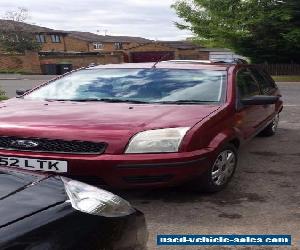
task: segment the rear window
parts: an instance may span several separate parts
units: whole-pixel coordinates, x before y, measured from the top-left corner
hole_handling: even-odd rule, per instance
[[[98,100],[105,99],[128,100],[148,102],[168,102],[186,100],[204,102],[220,102],[224,96],[227,72],[226,71],[173,69],[87,69],[73,73],[55,81],[25,96],[26,99],[45,99],[58,100],[62,99],[67,100],[76,100],[93,99]]]

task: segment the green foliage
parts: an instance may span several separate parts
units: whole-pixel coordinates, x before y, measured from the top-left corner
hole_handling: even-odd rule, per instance
[[[2,32],[0,30],[0,40],[1,48],[8,52],[14,52],[23,53],[27,50],[32,51],[38,51],[40,47],[38,43],[33,40],[33,35],[29,33],[25,32],[18,31],[14,31],[8,32],[10,31]]]
[[[277,82],[295,82],[300,83],[300,76],[272,76],[273,79]]]
[[[267,62],[274,63],[279,63],[300,62],[300,1],[296,0],[179,0],[173,5],[179,17],[183,18],[183,23],[176,23],[180,29],[189,29],[196,35],[195,39],[205,45],[215,47],[225,47],[233,50],[239,54],[250,58],[252,62],[259,63]]]
[[[0,89],[0,101],[7,100],[8,98],[5,94],[5,92]]]

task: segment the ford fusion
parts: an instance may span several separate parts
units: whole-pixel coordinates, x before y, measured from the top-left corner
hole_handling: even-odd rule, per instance
[[[0,165],[31,170],[53,172],[97,185],[103,185],[118,188],[156,187],[171,186],[192,182],[193,187],[213,192],[223,189],[231,179],[237,166],[238,150],[241,144],[258,134],[269,136],[275,134],[283,104],[279,90],[270,76],[256,66],[239,63],[215,63],[195,61],[168,61],[159,63],[104,65],[79,70],[46,83],[15,98],[0,103]]]
[[[142,213],[133,209],[129,203],[121,198],[109,192],[68,178],[16,169],[4,168],[0,167],[0,250],[39,250],[43,249],[54,250],[82,250],[87,249],[91,250],[112,249],[120,250],[124,249],[144,249],[146,244],[147,236],[144,217]]]

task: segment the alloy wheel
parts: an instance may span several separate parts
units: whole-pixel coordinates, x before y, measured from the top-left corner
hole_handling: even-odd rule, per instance
[[[234,171],[236,163],[236,157],[235,153],[231,150],[226,150],[222,151],[218,156],[213,166],[211,175],[213,183],[218,186],[224,185],[232,175]]]
[[[275,133],[278,127],[279,121],[279,114],[277,114],[274,119],[272,123],[272,131]]]

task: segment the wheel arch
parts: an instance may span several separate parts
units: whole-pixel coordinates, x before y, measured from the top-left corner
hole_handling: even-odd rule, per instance
[[[232,144],[237,148],[235,149],[239,149],[241,144],[241,140],[237,134],[236,135],[235,131],[230,129],[231,130],[226,130],[219,133],[212,139],[209,145],[209,147],[214,149],[218,151],[227,144]]]

